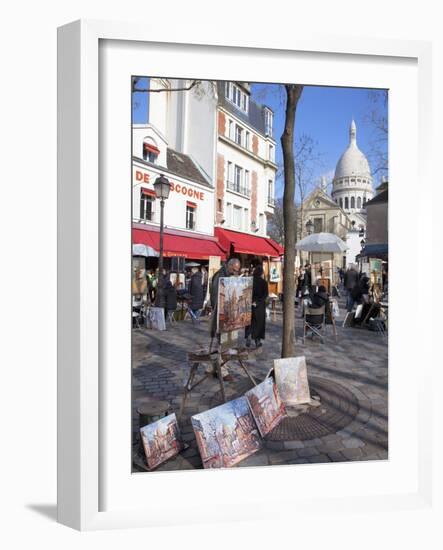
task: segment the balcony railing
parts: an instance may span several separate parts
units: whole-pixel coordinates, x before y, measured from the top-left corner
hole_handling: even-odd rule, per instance
[[[268,196],[267,202],[269,206],[273,206],[274,208],[275,204],[275,198],[270,196]]]
[[[250,188],[243,185],[240,185],[235,182],[229,181],[229,179],[226,183],[227,185],[227,189],[243,195],[249,198],[250,196]]]

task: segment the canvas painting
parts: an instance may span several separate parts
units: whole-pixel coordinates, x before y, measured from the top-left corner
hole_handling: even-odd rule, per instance
[[[252,291],[253,277],[222,277],[219,282],[218,311],[218,331],[221,333],[240,329],[251,324]]]
[[[281,399],[276,385],[271,377],[267,377],[264,381],[250,390],[245,394],[249,404],[252,413],[262,437],[269,433],[286,415],[285,407]]]
[[[279,359],[274,359],[274,365],[277,388],[284,404],[288,406],[301,404],[310,402],[310,395],[305,356],[295,357]]]
[[[260,449],[261,445],[260,435],[246,399],[244,396],[199,414],[191,417],[192,424],[196,438],[201,458],[204,468],[214,468],[231,467],[243,460]]]
[[[171,414],[140,429],[147,464],[149,469],[152,470],[167,460],[177,455],[184,447],[179,428],[175,414]]]

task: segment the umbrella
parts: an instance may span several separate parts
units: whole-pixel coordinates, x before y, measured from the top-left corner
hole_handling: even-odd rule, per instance
[[[340,253],[348,249],[348,246],[337,236],[331,233],[325,233],[321,232],[312,234],[302,239],[296,245],[296,249],[309,252],[328,253]]]
[[[138,255],[148,257],[159,257],[159,253],[152,248],[152,247],[142,244],[133,244],[133,255]]]

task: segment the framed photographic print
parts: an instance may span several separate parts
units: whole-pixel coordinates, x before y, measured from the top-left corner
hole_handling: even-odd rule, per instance
[[[80,530],[159,525],[213,521],[214,511],[207,504],[217,495],[218,520],[290,518],[294,511],[352,509],[357,500],[365,510],[428,506],[431,497],[430,434],[426,427],[431,414],[424,388],[430,376],[429,336],[421,322],[422,302],[404,297],[420,294],[420,281],[403,277],[404,258],[415,248],[426,221],[424,207],[417,208],[416,185],[429,197],[433,192],[428,172],[430,52],[428,43],[303,35],[253,43],[215,37],[211,44],[192,42],[183,34],[166,43],[161,31],[134,24],[80,21],[59,28],[58,255],[59,298],[58,373],[58,521]],[[244,402],[253,382],[231,365],[226,365],[226,404],[209,358],[199,369],[182,418],[176,417],[183,441],[190,447],[148,472],[135,469],[134,454],[141,451],[139,428],[178,412],[190,366],[189,355],[209,347],[211,315],[214,305],[209,279],[232,257],[239,261],[232,285],[246,284],[252,300],[266,316],[266,282],[269,294],[282,294],[284,248],[270,228],[285,188],[278,169],[284,161],[279,143],[284,127],[284,97],[289,85],[301,90],[295,128],[331,127],[335,139],[321,133],[304,143],[308,149],[322,136],[324,166],[310,155],[304,162],[312,187],[300,189],[298,236],[328,232],[345,238],[346,250],[304,251],[296,262],[297,275],[312,301],[326,299],[321,285],[305,276],[311,265],[327,265],[332,288],[340,288],[338,339],[334,343],[326,326],[324,345],[313,339],[302,345],[298,337],[302,316],[297,316],[294,337],[295,355],[305,355],[311,395],[316,402],[316,430],[332,426],[321,417],[338,406],[340,423],[315,438],[304,417],[290,423],[305,432],[265,455],[258,451],[232,468],[203,468],[192,422],[235,400]],[[368,283],[358,269],[371,259],[379,261],[377,308],[383,308],[383,322],[360,328],[342,325],[347,311],[357,307],[339,272],[353,263],[363,285]],[[244,351],[256,380],[262,380],[280,354],[282,312],[280,304],[254,337],[258,314],[250,321],[256,348]],[[381,150],[370,149],[371,116],[389,130]],[[147,321],[161,307],[166,330],[154,330]],[[371,215],[384,219],[383,233],[374,237]],[[224,430],[231,449],[241,455],[238,438]],[[372,168],[389,151],[389,172]],[[186,506],[171,503],[170,494],[187,494]],[[251,425],[242,439],[251,443]],[[405,224],[403,212],[415,212]],[[250,460],[255,468],[242,468]]]

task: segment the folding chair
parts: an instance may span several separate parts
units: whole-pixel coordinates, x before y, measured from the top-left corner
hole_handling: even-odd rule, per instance
[[[312,340],[316,334],[320,339],[323,344],[324,342],[324,338],[322,333],[325,327],[325,305],[317,308],[306,307],[304,311],[303,338],[303,343],[304,345],[307,332],[311,330],[311,334]]]

